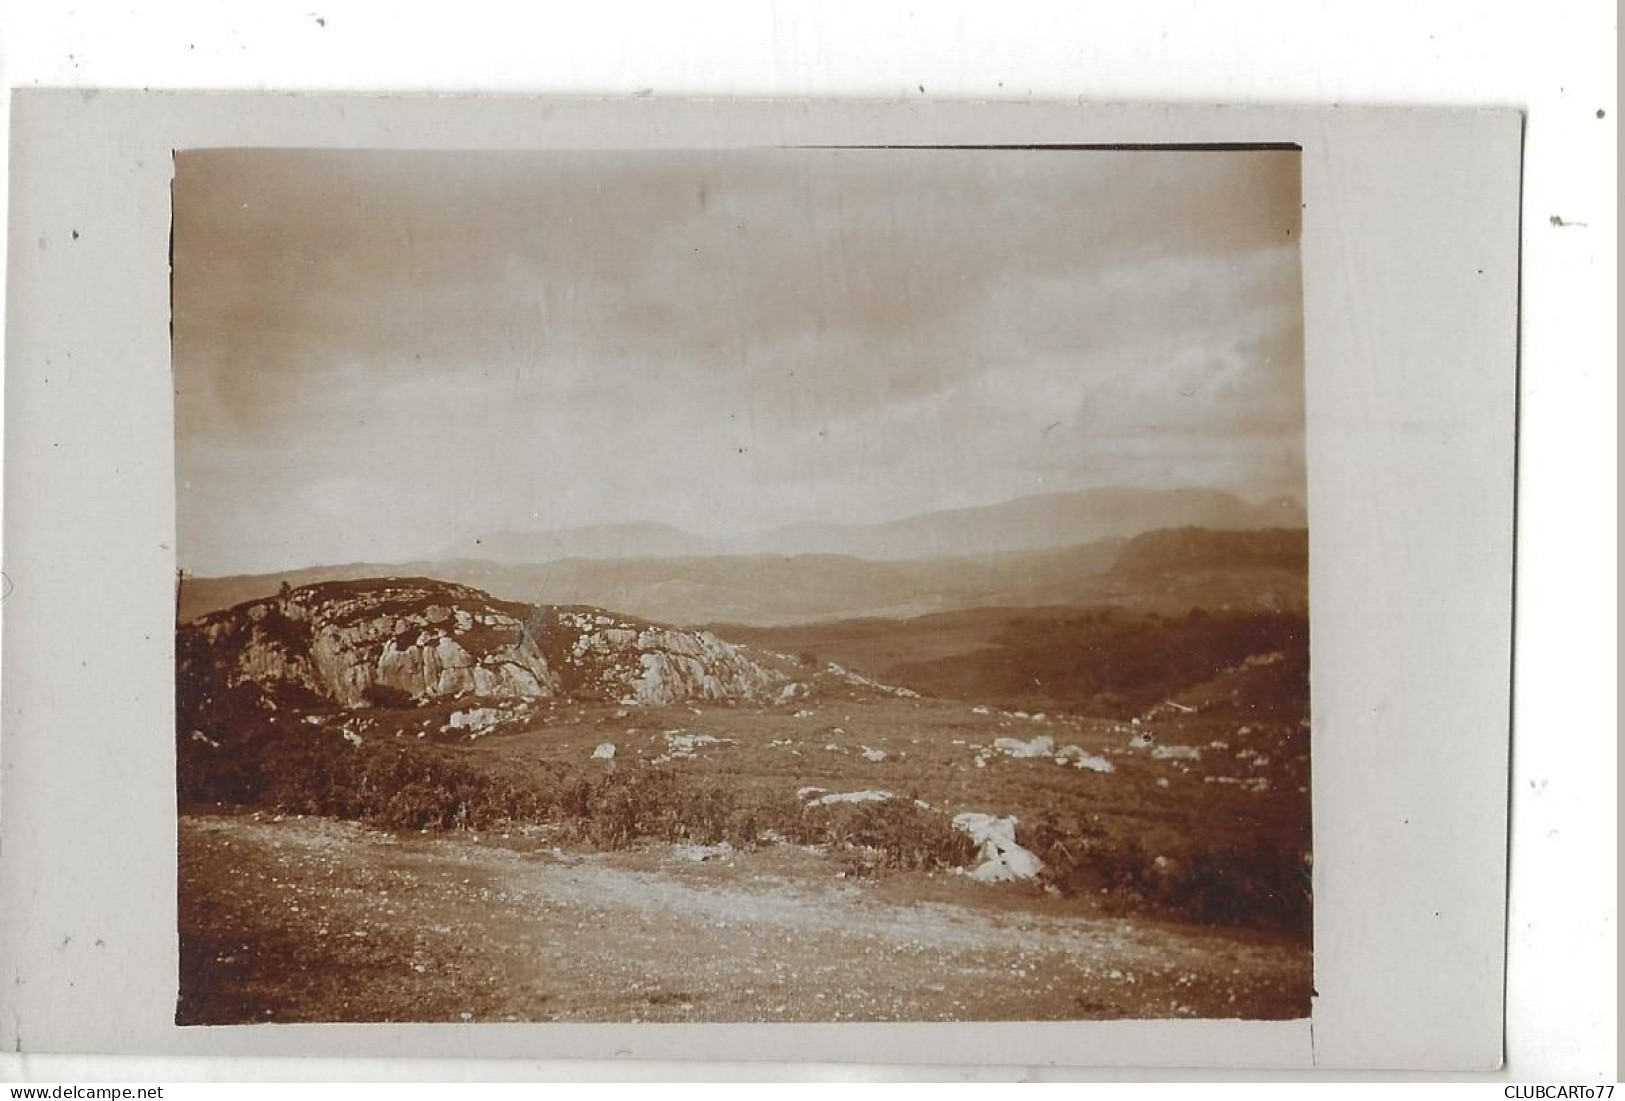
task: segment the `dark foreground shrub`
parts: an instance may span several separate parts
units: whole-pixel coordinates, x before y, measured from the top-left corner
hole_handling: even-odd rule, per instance
[[[177,744],[177,794],[179,803],[230,803],[268,807],[285,812],[365,821],[395,829],[455,828],[486,829],[505,821],[541,821],[555,812],[559,794],[552,773],[537,768],[520,775],[481,769],[457,757],[456,751],[416,745],[366,743],[355,746],[332,731],[306,728],[280,729],[269,725],[259,728],[240,727],[234,734],[206,742],[185,736]]]
[[[1194,920],[1209,924],[1265,926],[1307,932],[1312,918],[1311,867],[1303,855],[1259,839],[1251,845],[1218,845],[1199,848],[1188,854],[1163,891],[1171,902]]]
[[[1138,837],[1112,838],[1101,828],[1079,826],[1069,833],[1051,818],[1041,817],[1031,831],[1023,831],[1021,840],[1045,860],[1044,882],[1066,894],[1097,891],[1111,908],[1146,912],[1203,924],[1278,929],[1306,934],[1312,919],[1311,868],[1301,848],[1262,838],[1247,843],[1199,842],[1154,853]]]

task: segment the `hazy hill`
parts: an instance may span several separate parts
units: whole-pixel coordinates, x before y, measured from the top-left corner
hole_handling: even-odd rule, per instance
[[[990,602],[1025,603],[1027,592],[1047,591],[1104,573],[1116,559],[1120,541],[1109,541],[1039,554],[900,562],[877,562],[841,556],[718,556],[685,558],[573,559],[526,565],[467,560],[397,564],[358,563],[288,573],[219,578],[186,578],[179,599],[179,620],[186,621],[210,612],[273,594],[283,582],[297,587],[319,582],[424,575],[478,588],[505,600],[610,607],[655,620],[677,623],[734,622],[761,624],[804,622],[867,615],[906,616]]]
[[[1156,490],[1111,488],[1028,496],[996,504],[928,512],[880,524],[807,523],[784,526],[753,537],[733,539],[709,538],[658,523],[617,524],[545,531],[484,534],[446,549],[439,560],[471,559],[506,564],[532,564],[569,559],[683,558],[766,554],[789,557],[813,555],[896,561],[970,557],[1051,550],[1167,528],[1194,527],[1223,530],[1303,526],[1303,506],[1288,497],[1256,506],[1228,492],[1205,489]]]
[[[769,625],[874,616],[897,618],[972,607],[1123,603],[1171,611],[1184,606],[1263,603],[1272,607],[1301,607],[1307,539],[1266,531],[1301,528],[1303,507],[1289,498],[1257,506],[1222,491],[1108,489],[1027,497],[991,506],[932,512],[880,525],[805,524],[781,528],[752,541],[750,552],[661,524],[644,523],[482,536],[450,550],[444,559],[397,564],[355,563],[268,575],[185,579],[177,609],[181,620],[274,593],[278,586],[377,577],[425,575],[472,586],[509,601],[599,605],[666,622]]]
[[[179,599],[180,620],[274,594],[281,583],[299,586],[325,581],[424,575],[478,588],[503,600],[608,607],[657,621],[682,624],[727,623],[765,626],[870,617],[901,618],[975,607],[1111,604],[1174,615],[1190,608],[1261,607],[1284,610],[1302,609],[1307,602],[1306,533],[1299,529],[1226,532],[1182,529],[1038,552],[907,561],[877,561],[830,555],[606,559],[573,559],[525,565],[469,560],[392,565],[358,563],[279,575],[186,579]]]
[[[809,622],[863,615],[901,617],[998,601],[1024,602],[1024,594],[1068,580],[1099,575],[1116,561],[1120,541],[1111,540],[1037,554],[893,561],[875,561],[835,555],[765,555],[608,562],[576,560],[546,564],[526,577],[547,600],[597,604],[677,623],[734,622],[763,624]]]
[[[541,532],[500,532],[478,536],[446,549],[439,557],[443,560],[470,559],[513,565],[532,564],[571,558],[610,559],[657,557],[682,557],[722,553],[726,549],[714,541],[664,524],[648,523],[629,523],[582,527]]]
[[[1127,541],[1111,571],[1120,576],[1185,575],[1200,571],[1229,572],[1248,570],[1271,569],[1306,572],[1308,564],[1307,530],[1281,528],[1252,531],[1217,531],[1188,527],[1143,533]]]
[[[994,505],[930,512],[887,523],[871,525],[801,524],[780,528],[763,536],[756,550],[785,554],[843,554],[880,561],[1030,552],[1131,536],[1155,529],[1187,527],[1230,529],[1301,526],[1304,522],[1303,508],[1290,498],[1255,506],[1228,492],[1202,489],[1154,490],[1118,488],[1029,496]]]

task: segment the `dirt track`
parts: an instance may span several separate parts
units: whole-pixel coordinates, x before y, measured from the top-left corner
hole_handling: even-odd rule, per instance
[[[1308,1012],[1309,953],[1276,937],[1109,917],[1021,886],[975,884],[956,876],[899,875],[869,882],[838,878],[839,865],[816,853],[786,845],[696,861],[700,853],[666,846],[626,854],[564,853],[535,836],[395,836],[342,822],[249,815],[186,815],[181,818],[181,1023],[420,1020],[761,1021],[1043,1019],[1135,1017],[1295,1017]]]

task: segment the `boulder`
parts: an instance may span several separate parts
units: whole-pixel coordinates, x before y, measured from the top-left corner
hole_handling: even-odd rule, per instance
[[[1018,819],[1014,816],[998,816],[975,812],[961,812],[953,817],[953,826],[969,835],[979,846],[978,857],[981,862],[968,873],[972,878],[985,882],[1036,878],[1044,866],[1036,855],[1017,844],[1015,836]]]
[[[1028,741],[1007,737],[996,738],[993,744],[994,749],[1010,757],[1023,758],[1051,757],[1055,751],[1053,738],[1047,735],[1041,735]]]

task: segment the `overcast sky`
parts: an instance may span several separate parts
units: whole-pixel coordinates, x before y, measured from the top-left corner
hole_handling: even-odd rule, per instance
[[[199,574],[257,572],[344,561],[406,561],[482,533],[656,520],[703,534],[737,535],[798,521],[868,522],[1051,491],[1110,486],[1227,488],[1251,499],[1304,494],[1299,156],[1290,152],[925,151],[474,154],[229,150],[176,156],[173,298],[181,566]]]

